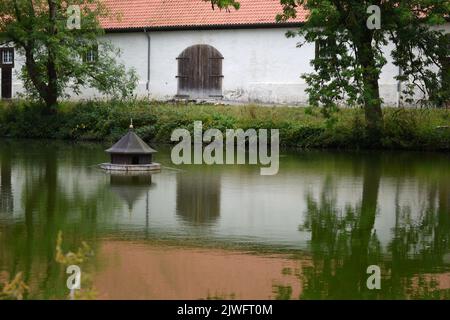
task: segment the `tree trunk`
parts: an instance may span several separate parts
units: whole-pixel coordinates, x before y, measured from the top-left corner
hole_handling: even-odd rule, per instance
[[[37,64],[34,58],[33,53],[33,44],[28,44],[30,45],[25,46],[25,59],[26,57],[25,65],[29,76],[31,81],[36,89],[41,99],[45,101],[46,100],[47,92],[47,87],[45,83],[43,82],[39,76],[39,73],[37,69]]]
[[[47,64],[47,71],[48,83],[46,97],[45,101],[46,105],[46,110],[50,113],[56,112],[57,103],[58,95],[58,86],[57,81],[58,79],[55,62],[56,58],[55,50],[51,44],[47,44],[48,57]],[[56,24],[56,20],[57,6],[54,0],[48,0],[49,8],[49,16],[50,22],[49,33],[53,35],[57,34]]]
[[[58,79],[56,70],[54,49],[49,45],[47,45],[48,54],[47,67],[47,71],[48,83],[44,80],[38,69],[34,54],[34,50],[36,46],[34,39],[31,39],[22,44],[25,52],[25,66],[29,77],[41,100],[44,101],[46,108],[44,109],[44,113],[56,113],[58,93],[57,81]],[[56,28],[57,6],[54,0],[48,0],[50,25],[47,31],[51,34],[56,34],[57,30]],[[29,11],[30,16],[35,17],[34,6],[30,2]],[[19,21],[21,16],[17,14]],[[17,7],[16,9],[17,13],[19,10]]]
[[[57,77],[56,68],[54,63],[50,57],[47,63],[47,73],[49,80],[47,84],[42,80],[37,69],[37,64],[34,58],[33,53],[33,47],[34,46],[30,45],[25,48],[25,55],[26,59],[25,64],[27,71],[31,81],[36,89],[38,93],[40,98],[44,101],[46,107],[43,113],[52,114],[56,112],[58,94],[57,81]]]
[[[381,133],[383,124],[383,119],[381,107],[381,103],[379,91],[378,77],[374,77],[373,72],[367,71],[369,72],[364,72],[364,81],[363,79],[365,95],[364,102],[364,107],[367,127],[368,133],[373,135],[374,141],[379,141],[377,140],[381,137]],[[368,66],[369,70],[373,68],[373,66]]]
[[[362,40],[357,44],[358,50],[358,59],[362,67],[364,94],[364,106],[367,132],[370,143],[375,146],[380,142],[383,126],[383,117],[381,107],[381,102],[378,82],[380,73],[377,67],[372,45],[372,37],[366,34]]]
[[[57,110],[57,102],[58,104],[57,98],[57,94],[55,94],[54,90],[49,87],[47,93],[45,100],[45,107],[46,107],[44,111],[45,114],[55,114]]]

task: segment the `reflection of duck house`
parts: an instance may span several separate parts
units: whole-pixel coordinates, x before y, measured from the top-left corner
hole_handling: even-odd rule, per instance
[[[111,163],[105,163],[100,165],[102,169],[113,171],[140,172],[151,171],[160,171],[160,164],[153,162],[153,153],[157,152],[157,151],[148,146],[139,136],[134,133],[132,124],[128,133],[124,136],[114,145],[105,151],[111,155]]]
[[[111,190],[127,203],[129,209],[132,210],[134,204],[140,199],[153,187],[152,182],[152,175],[111,175],[110,180]]]

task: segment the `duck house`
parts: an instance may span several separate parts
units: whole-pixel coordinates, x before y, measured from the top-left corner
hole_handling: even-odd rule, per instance
[[[157,152],[149,146],[134,132],[133,125],[130,125],[130,131],[115,144],[110,148],[105,151],[110,154],[111,162],[107,163],[101,164],[101,168],[110,171],[131,171],[135,172],[142,171],[160,171],[160,164],[153,162],[153,154]]]

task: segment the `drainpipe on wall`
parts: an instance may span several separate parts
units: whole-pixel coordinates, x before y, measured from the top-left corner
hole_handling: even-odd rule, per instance
[[[147,63],[147,78],[146,87],[148,98],[150,98],[150,71],[151,53],[151,38],[150,34],[147,29],[144,29],[144,33],[146,34],[148,42],[148,46]]]

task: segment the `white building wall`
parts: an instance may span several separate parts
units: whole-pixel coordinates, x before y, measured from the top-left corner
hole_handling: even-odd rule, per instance
[[[297,43],[302,42],[300,38],[286,38],[285,34],[288,29],[278,28],[266,29],[204,30],[168,31],[150,32],[151,41],[150,92],[146,92],[147,66],[147,36],[143,33],[133,33],[109,34],[105,37],[123,50],[122,60],[127,66],[134,67],[138,72],[141,80],[138,91],[139,95],[149,95],[151,99],[164,100],[173,99],[177,92],[177,58],[185,48],[198,44],[204,44],[213,46],[224,56],[223,65],[223,93],[225,101],[246,103],[250,102],[276,104],[307,104],[306,84],[300,75],[314,71],[309,61],[314,58],[316,45],[309,43],[297,49]],[[398,98],[397,88],[398,84],[395,78],[399,72],[398,67],[394,66],[390,54],[394,45],[390,44],[384,48],[388,63],[383,67],[380,79],[380,93],[385,105],[396,105]]]
[[[146,33],[110,33],[103,36],[121,50],[121,56],[118,60],[122,62],[129,68],[133,68],[137,71],[140,81],[136,92],[138,96],[147,96],[153,99],[162,100],[173,99],[177,93],[177,58],[182,51],[192,45],[205,44],[213,46],[224,56],[223,65],[223,89],[224,101],[247,103],[297,104],[302,105],[307,104],[306,84],[300,75],[313,71],[310,62],[315,53],[315,44],[306,44],[300,48],[295,47],[301,38],[286,38],[285,34],[288,29],[278,28],[265,29],[200,30],[150,32],[151,43],[150,58],[150,86],[147,92],[148,60],[148,41]],[[397,82],[394,78],[400,70],[392,64],[391,56],[387,54],[387,65],[383,68],[380,80],[380,93],[386,105],[396,105],[398,97],[397,92]],[[17,72],[23,64],[23,57],[16,53],[16,65],[13,80],[13,90],[14,96],[23,91],[23,87],[17,76]],[[81,96],[73,96],[72,99],[85,99],[100,96],[95,90],[85,89]],[[387,53],[392,49],[391,45],[385,48]],[[445,28],[450,31],[450,24]]]
[[[301,49],[296,48],[298,39],[287,39],[285,35],[286,29],[243,29],[237,30],[168,32],[155,33],[152,38],[155,50],[162,48],[160,52],[153,54],[152,62],[157,60],[161,63],[158,71],[153,73],[152,80],[154,92],[164,96],[170,96],[177,91],[177,83],[175,76],[177,72],[177,64],[175,58],[186,48],[195,44],[208,44],[219,50],[224,57],[223,64],[223,94],[226,100],[245,102],[280,103],[307,103],[307,97],[303,91],[306,87],[305,81],[299,77],[303,73],[313,71],[308,62],[315,52],[315,45],[309,44]],[[164,79],[160,83],[157,79]]]
[[[308,45],[300,49],[296,48],[297,39],[287,39],[285,35],[286,29],[275,28],[267,29],[215,30],[169,31],[151,32],[150,97],[159,100],[173,99],[177,92],[177,73],[178,63],[176,59],[184,49],[197,44],[205,44],[213,46],[224,56],[223,65],[223,94],[225,100],[239,102],[288,103],[306,103],[307,98],[304,92],[305,82],[299,77],[302,73],[311,71],[308,57],[314,57],[314,45]],[[109,34],[105,37],[123,50],[121,60],[128,66],[133,67],[137,70],[141,80],[139,86],[138,94],[145,94],[147,75],[147,53],[148,49],[147,36],[143,33],[123,33],[119,34]]]

